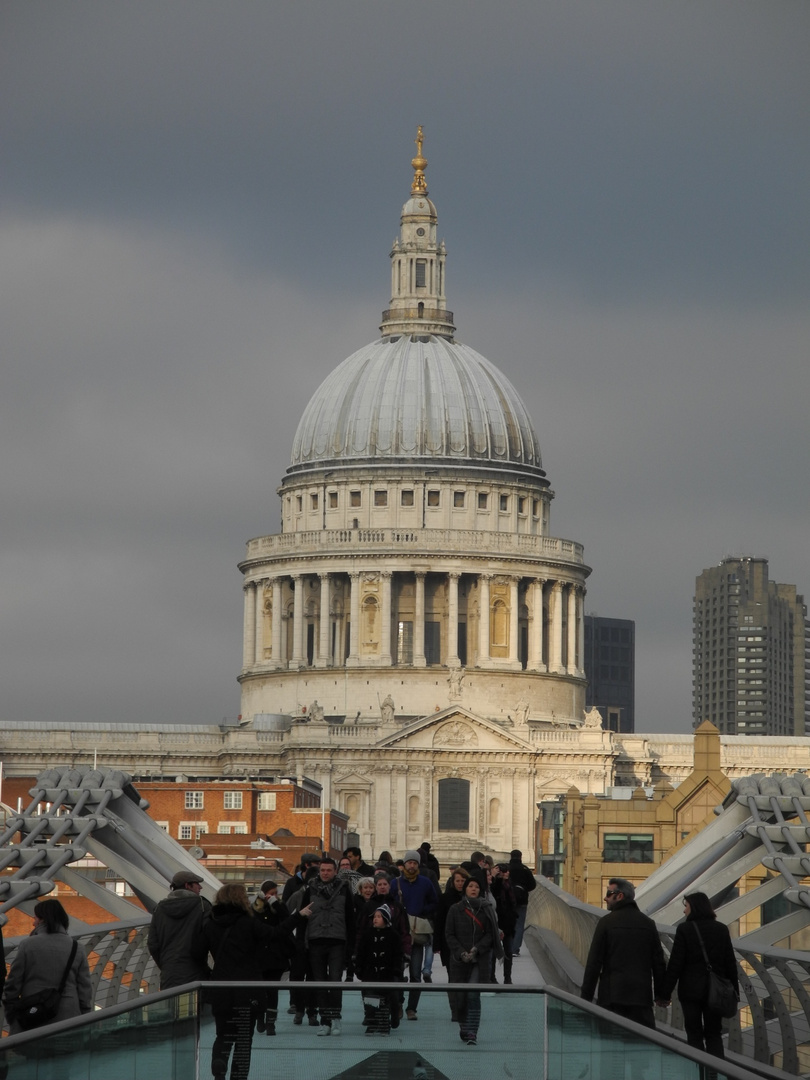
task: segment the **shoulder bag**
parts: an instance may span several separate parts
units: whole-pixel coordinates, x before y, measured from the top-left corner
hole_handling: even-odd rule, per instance
[[[707,1010],[717,1013],[724,1018],[731,1018],[736,1015],[739,1007],[738,996],[733,981],[717,973],[710,964],[701,933],[696,923],[693,923],[702,950],[708,974],[708,992],[705,1006]]]
[[[412,941],[414,945],[425,945],[430,943],[434,929],[430,920],[423,917],[408,914],[409,927]],[[407,914],[400,884],[397,880],[398,893],[401,905]]]
[[[31,995],[17,999],[12,1005],[13,1018],[23,1031],[31,1030],[48,1023],[54,1019],[58,1013],[60,1001],[67,979],[77,951],[77,943],[74,939],[68,961],[58,987],[41,990]]]

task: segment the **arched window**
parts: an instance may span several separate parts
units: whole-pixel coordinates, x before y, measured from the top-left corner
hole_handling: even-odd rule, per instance
[[[438,829],[444,831],[469,831],[470,783],[465,780],[457,778],[448,778],[438,781]]]
[[[376,598],[371,595],[364,599],[362,607],[362,623],[361,646],[363,652],[377,652],[379,648],[379,635],[378,604]]]

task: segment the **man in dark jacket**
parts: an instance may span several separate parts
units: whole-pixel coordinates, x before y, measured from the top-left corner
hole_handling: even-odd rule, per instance
[[[308,877],[309,870],[313,867],[317,867],[320,862],[320,856],[315,853],[304,853],[299,866],[295,873],[285,883],[282,894],[282,902],[286,905],[292,895],[302,889]]]
[[[581,992],[581,998],[591,1002],[598,982],[597,1004],[644,1026],[655,1028],[653,1005],[653,986],[656,999],[665,999],[665,962],[659,935],[654,921],[642,913],[635,902],[635,887],[626,879],[610,879],[605,897],[608,912],[596,925],[585,969]]]
[[[514,956],[518,955],[521,948],[530,893],[536,888],[536,880],[533,873],[522,861],[522,853],[519,849],[515,849],[510,852],[509,871],[509,876],[517,907],[517,917],[512,940],[512,952]]]
[[[355,941],[354,906],[348,883],[337,877],[337,868],[334,859],[325,858],[320,862],[319,876],[304,888],[302,903],[311,903],[312,911],[307,927],[306,944],[310,970],[313,981],[340,983],[347,960]],[[341,1028],[342,993],[338,990],[318,991],[321,1024],[317,1030],[318,1035],[340,1035]]]
[[[183,870],[176,873],[171,882],[171,890],[167,898],[158,903],[153,914],[147,940],[147,947],[160,972],[160,990],[166,989],[209,977],[208,958],[208,947],[203,931],[203,920],[211,910],[211,904],[200,895],[203,879],[192,872]]]

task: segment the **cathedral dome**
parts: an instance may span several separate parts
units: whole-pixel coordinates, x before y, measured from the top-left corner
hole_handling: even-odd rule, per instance
[[[388,337],[365,346],[344,361],[322,383],[306,407],[294,438],[290,474],[314,467],[391,462],[445,464],[465,462],[543,475],[538,441],[528,413],[512,384],[494,365],[470,347],[441,336],[411,334]]]

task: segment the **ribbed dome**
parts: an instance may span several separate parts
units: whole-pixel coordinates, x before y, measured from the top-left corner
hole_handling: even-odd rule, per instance
[[[527,469],[542,475],[540,449],[529,415],[511,383],[492,363],[469,347],[438,336],[414,340],[407,334],[392,340],[379,340],[362,348],[339,365],[318,388],[303,413],[293,444],[290,473],[329,463],[359,464],[363,462],[424,459],[434,464],[466,460]]]

